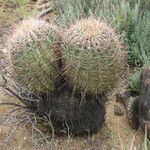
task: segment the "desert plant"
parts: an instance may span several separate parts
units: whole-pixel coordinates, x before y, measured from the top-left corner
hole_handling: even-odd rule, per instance
[[[118,36],[114,33],[116,32],[103,21],[99,21],[93,18],[85,18],[87,19],[82,19],[78,21],[74,24],[70,26],[70,27],[66,32],[63,38],[64,42],[64,52],[63,54],[66,66],[65,73],[68,77],[69,81],[74,88],[81,89],[92,92],[97,93],[101,93],[109,90],[113,88],[116,84],[118,80],[122,73],[125,63],[125,53],[121,49],[121,44]]]
[[[6,42],[8,45],[7,49],[10,51],[10,59],[12,66],[13,69],[12,74],[14,78],[19,83],[26,86],[31,90],[35,92],[45,92],[54,88],[54,80],[57,76],[57,72],[55,69],[54,65],[55,59],[53,50],[53,46],[56,36],[56,29],[53,25],[49,25],[49,24],[43,21],[34,19],[28,19],[30,20],[25,20],[19,24],[15,31],[14,32],[12,37]]]
[[[140,81],[141,69],[137,70],[135,70],[135,73],[130,75],[128,79],[128,86],[131,91],[131,92],[139,94],[137,93],[139,93],[140,85]]]
[[[150,45],[150,41],[149,43],[150,39],[150,11],[145,11],[144,13],[144,17],[143,15],[142,19],[137,26],[136,30],[135,35],[137,38],[137,42],[139,45],[140,53],[141,53],[139,57],[141,57],[142,65],[144,66],[149,64],[150,66],[150,49],[149,51]]]
[[[76,20],[78,20],[83,17],[92,16],[96,17],[102,20],[105,20],[115,28],[116,28],[119,33],[124,35],[124,39],[126,44],[126,50],[128,53],[128,61],[131,66],[138,66],[142,67],[143,63],[141,56],[142,51],[148,51],[150,35],[149,32],[150,17],[149,10],[150,2],[143,0],[145,1],[131,0],[91,0],[90,2],[85,0],[70,1],[68,0],[60,0],[58,1],[56,0],[55,6],[57,11],[59,14],[56,21],[60,26],[68,26],[68,25]]]
[[[137,37],[135,36],[136,30],[135,32],[138,22],[139,24],[139,4],[137,4],[133,7],[131,7],[129,3],[126,4],[123,0],[117,11],[114,12],[114,14],[115,20],[117,25],[118,23],[118,28],[120,32],[124,32],[124,36],[127,46],[128,58],[128,62],[132,65],[137,65],[142,62],[141,61],[140,57],[139,43],[137,43]]]
[[[75,21],[81,19],[81,18],[91,16],[91,15],[96,17],[101,15],[104,16],[104,12],[103,10],[109,7],[109,0],[105,0],[105,3],[104,0],[71,0],[73,1],[67,0],[55,0],[54,5],[55,9],[58,14],[58,16],[56,20],[56,23],[60,26],[68,26]],[[115,0],[111,0],[110,3],[111,5],[112,1],[117,1]]]
[[[143,67],[141,68],[137,68],[133,71],[135,72],[131,74],[130,75],[128,79],[128,86],[131,91],[131,92],[139,94],[140,84],[140,76],[143,68],[148,67],[150,66],[150,54],[147,50],[147,53],[143,50],[141,55],[138,57],[141,57],[143,63]]]

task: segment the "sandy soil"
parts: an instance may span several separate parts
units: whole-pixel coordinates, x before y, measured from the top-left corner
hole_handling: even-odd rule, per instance
[[[124,115],[120,117],[114,115],[114,105],[116,104],[114,95],[113,97],[112,95],[107,105],[107,109],[106,122],[103,128],[96,134],[95,134],[91,137],[85,137],[87,138],[79,137],[56,137],[52,139],[49,143],[34,146],[32,142],[31,137],[30,128],[26,128],[22,125],[9,139],[4,142],[4,139],[12,132],[14,128],[12,127],[6,127],[0,126],[0,150],[35,150],[33,149],[40,150],[57,150],[55,149],[64,150],[109,150],[113,149],[117,150],[121,150],[121,142],[125,144],[130,144],[134,135],[135,135],[135,139],[134,142],[137,147],[140,147],[144,140],[144,134],[142,130],[140,129],[137,131],[133,130],[128,122],[126,111],[122,104],[118,103],[117,105],[119,105],[124,112]],[[3,91],[1,87],[0,89],[0,100],[6,100],[10,98],[11,97],[5,96]],[[0,109],[0,113],[3,113],[7,111],[12,108],[1,106]],[[49,21],[55,18],[54,14],[49,14],[51,15],[45,19]],[[1,123],[1,119],[0,117],[0,121]],[[31,5],[34,6],[34,4]]]

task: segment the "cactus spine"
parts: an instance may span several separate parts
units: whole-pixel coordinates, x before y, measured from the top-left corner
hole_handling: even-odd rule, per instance
[[[28,19],[30,20],[25,20],[17,27],[15,32],[10,40],[9,49],[10,53],[10,57],[13,70],[13,75],[16,80],[21,84],[26,86],[31,90],[35,92],[45,92],[48,90],[52,90],[54,87],[54,80],[57,76],[57,73],[54,66],[55,58],[53,50],[53,44],[55,40],[56,36],[56,30],[54,26],[47,23],[45,21],[33,19]]]
[[[66,66],[64,70],[65,73],[68,77],[70,83],[76,89],[82,89],[86,91],[97,93],[101,93],[109,90],[113,88],[116,84],[119,78],[122,73],[124,63],[124,53],[121,49],[121,45],[118,37],[115,33],[114,30],[105,23],[97,20],[93,18],[85,18],[87,19],[82,19],[78,21],[74,24],[70,26],[66,33],[63,37],[64,43],[64,52],[63,54]]]

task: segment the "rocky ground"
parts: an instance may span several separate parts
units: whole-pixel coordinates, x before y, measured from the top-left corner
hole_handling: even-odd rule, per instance
[[[84,138],[82,137],[55,137],[45,144],[44,143],[40,144],[36,144],[35,147],[32,142],[31,131],[30,127],[26,127],[22,126],[15,132],[10,137],[6,137],[12,132],[16,129],[12,127],[6,127],[0,126],[0,150],[31,150],[35,149],[48,150],[54,149],[67,150],[83,150],[81,149],[90,150],[110,150],[114,148],[116,150],[121,150],[121,142],[125,144],[130,144],[133,140],[135,134],[134,144],[138,147],[140,147],[144,140],[144,134],[140,128],[138,131],[133,130],[130,125],[127,118],[126,111],[124,107],[121,103],[116,103],[114,96],[116,92],[121,90],[123,88],[118,88],[114,94],[108,99],[110,99],[107,105],[107,111],[106,122],[103,128],[96,134],[91,137]],[[5,0],[7,1],[0,0],[0,25],[1,49],[3,48],[2,43],[3,45],[2,38],[9,34],[11,30],[17,22],[24,18],[24,14],[28,14],[26,16],[30,17],[30,14],[33,16],[43,9],[47,8],[51,5],[52,1],[48,0],[30,1],[30,4],[27,4],[20,10],[13,0]],[[43,18],[50,22],[55,18],[55,13],[51,13]],[[6,100],[10,98],[4,94],[3,90],[4,89],[0,88],[0,100]],[[2,106],[0,108],[0,113],[3,113],[9,110],[11,108]],[[25,13],[19,13],[23,11]],[[2,62],[2,58],[0,58],[1,60]]]

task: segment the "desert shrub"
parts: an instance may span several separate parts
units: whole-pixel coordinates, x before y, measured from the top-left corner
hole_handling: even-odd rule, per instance
[[[57,74],[53,63],[55,62],[55,58],[53,50],[53,45],[55,41],[56,35],[56,31],[55,27],[43,21],[38,20],[34,19],[28,19],[30,20],[25,20],[21,23],[18,26],[14,32],[11,38],[7,41],[8,46],[7,48],[9,53],[10,50],[10,60],[13,69],[12,74],[16,81],[22,85],[24,85],[28,87],[31,91],[38,92],[45,92],[54,88],[54,81],[53,79],[57,77]]]
[[[138,22],[139,14],[139,6],[136,4],[131,10],[131,7],[128,2],[126,5],[126,2],[122,2],[118,9],[115,12],[114,10],[115,24],[117,25],[120,32],[124,33],[124,37],[126,44],[127,49],[126,49],[128,53],[128,60],[130,64],[137,64],[141,63],[141,59],[139,58],[140,54],[139,47],[138,48],[139,44],[138,46],[137,40],[134,34],[135,34],[135,29],[139,21]]]
[[[112,21],[112,15],[113,7],[114,5],[118,5],[119,1],[117,0],[72,0],[74,1],[66,0],[57,0],[54,2],[54,6],[58,15],[57,19],[56,20],[56,24],[57,22],[59,26],[69,26],[69,24],[73,22],[82,18],[91,16],[98,17],[103,20]]]
[[[140,85],[140,80],[141,70],[135,70],[135,73],[130,75],[130,77],[128,79],[128,86],[131,91],[131,92],[139,94],[137,93],[139,93]]]
[[[99,93],[106,92],[114,88],[119,78],[123,74],[123,70],[125,66],[125,54],[123,50],[121,50],[121,42],[119,41],[119,37],[111,27],[102,21],[99,21],[93,18],[88,18],[86,19],[82,19],[69,27],[63,37],[64,45],[64,50],[63,57],[65,61],[66,66],[65,71],[66,76],[68,76],[69,80],[76,89],[82,89],[86,91],[90,91],[92,93]]]
[[[137,42],[139,45],[140,52],[140,56],[138,57],[141,57],[142,65],[143,66],[150,64],[150,49],[149,51],[150,45],[150,41],[149,43],[150,37],[150,11],[147,11],[143,17],[143,18],[139,24],[138,25],[136,29],[135,35],[137,38]]]
[[[149,45],[150,36],[149,29],[150,19],[149,6],[148,8],[150,2],[144,1],[139,1],[111,0],[93,0],[89,1],[83,0],[84,1],[79,0],[75,1],[63,0],[56,1],[58,0],[56,0],[55,5],[57,11],[59,15],[58,16],[56,22],[61,26],[68,26],[70,23],[80,19],[80,18],[90,16],[94,16],[100,18],[101,20],[105,20],[118,30],[117,31],[123,35],[126,45],[126,49],[128,53],[128,61],[131,66],[142,66],[143,64],[141,56],[141,52],[143,51],[147,52]]]
[[[148,42],[150,38],[150,32],[149,28],[150,24],[150,13],[147,11],[144,12],[143,16],[141,16],[140,11],[140,3],[135,4],[134,7],[132,7],[128,4],[122,3],[121,7],[118,9],[121,11],[116,11],[116,20],[118,25],[119,23],[119,28],[120,32],[124,32],[125,36],[124,36],[126,43],[128,55],[129,63],[130,64],[133,66],[142,66],[143,64],[142,60],[143,58],[141,56],[143,50],[146,54],[148,52],[149,42]]]
[[[130,86],[128,86],[131,91],[137,93],[137,94],[139,93],[140,85],[140,78],[141,72],[143,68],[148,67],[150,66],[150,57],[149,50],[148,46],[146,47],[146,45],[150,45],[149,44],[149,43],[145,37],[141,38],[142,41],[143,39],[143,45],[145,40],[146,43],[144,44],[146,44],[144,48],[143,46],[142,48],[142,45],[141,45],[142,51],[140,56],[139,57],[141,58],[143,65],[141,68],[135,68],[133,73],[130,74],[128,80],[129,81],[128,84]],[[141,33],[141,35],[143,34],[145,33]]]

